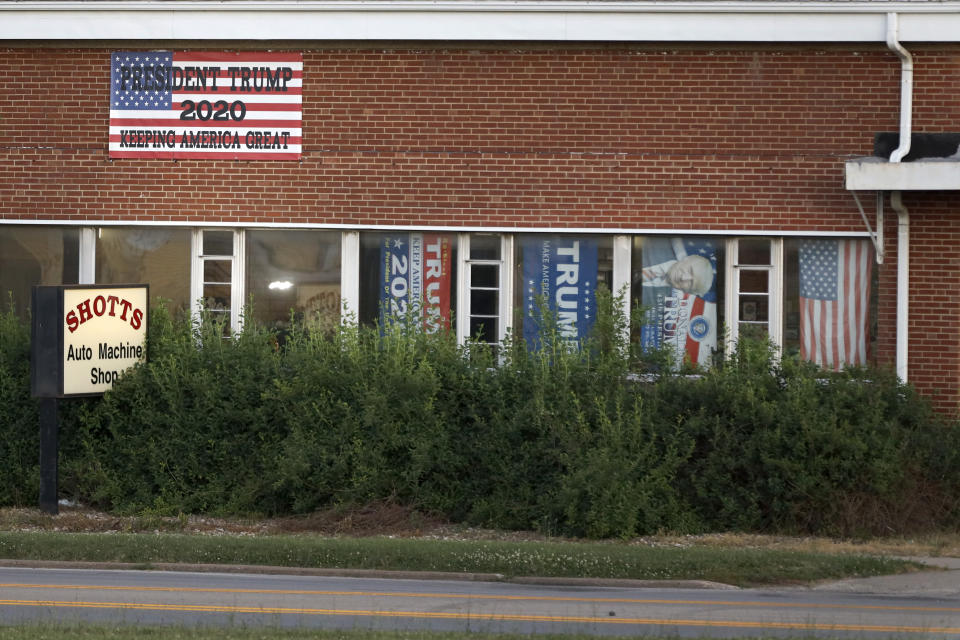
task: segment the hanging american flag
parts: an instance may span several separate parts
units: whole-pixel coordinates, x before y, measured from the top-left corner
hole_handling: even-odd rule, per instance
[[[144,158],[297,159],[301,156],[303,66],[301,54],[250,52],[114,52],[111,57],[109,156],[113,158]]]
[[[872,263],[869,242],[865,240],[846,240],[819,239],[802,241],[799,249],[800,325],[801,356],[825,368],[838,370],[848,365],[865,365],[867,361],[867,323]]]

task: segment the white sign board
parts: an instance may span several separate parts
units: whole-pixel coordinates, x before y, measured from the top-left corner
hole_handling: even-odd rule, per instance
[[[147,286],[115,287],[63,287],[62,365],[63,395],[103,393],[108,390],[124,371],[146,358],[146,341],[148,290]]]

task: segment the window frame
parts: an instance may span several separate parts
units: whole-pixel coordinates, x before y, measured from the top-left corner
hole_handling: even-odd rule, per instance
[[[231,264],[230,303],[230,328],[234,333],[241,332],[243,325],[243,310],[245,295],[245,228],[200,227],[192,230],[191,239],[192,264],[191,269],[191,315],[195,324],[200,322],[204,285],[204,265],[207,260],[229,260]],[[203,233],[208,232],[232,232],[232,254],[203,254]]]
[[[512,328],[513,302],[512,266],[514,261],[514,234],[492,233],[484,235],[498,235],[500,240],[500,259],[471,259],[470,241],[475,232],[458,233],[457,295],[457,304],[456,327],[458,344],[464,344],[472,337],[470,333],[471,320],[474,316],[470,307],[472,266],[498,266],[498,287],[499,297],[497,302],[498,316],[498,327],[496,343],[491,342],[487,344],[502,344]],[[483,290],[491,290],[488,286]],[[494,317],[485,315],[481,317]]]
[[[767,335],[778,351],[782,350],[783,338],[783,271],[784,250],[782,237],[760,236],[726,238],[725,244],[725,270],[726,282],[724,296],[724,313],[726,332],[725,350],[729,354],[735,350],[739,338],[740,328],[739,300],[741,295],[759,295],[753,292],[742,292],[740,286],[740,274],[746,271],[761,272],[768,272],[767,300],[768,308]],[[767,239],[769,243],[770,259],[768,265],[741,264],[739,258],[740,241],[747,240]]]

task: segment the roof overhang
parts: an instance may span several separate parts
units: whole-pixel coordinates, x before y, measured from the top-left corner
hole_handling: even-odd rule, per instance
[[[274,0],[172,1],[168,0],[48,1],[0,1],[0,40],[150,40],[229,40],[278,41],[301,40],[417,40],[500,41],[769,42],[884,43],[887,13],[898,13],[900,39],[904,42],[960,42],[960,2],[949,0],[933,2],[860,1],[843,2],[792,0],[687,1],[639,0],[628,2],[458,0],[302,1]]]
[[[956,160],[938,159],[893,163],[883,158],[873,157],[865,157],[847,161],[845,168],[847,190],[903,191],[922,190],[960,190],[960,161]]]

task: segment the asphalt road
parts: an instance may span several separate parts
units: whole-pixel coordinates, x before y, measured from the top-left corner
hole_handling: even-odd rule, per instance
[[[864,589],[879,593],[862,593],[846,582],[817,588],[751,589],[624,587],[440,580],[411,580],[251,574],[15,568],[0,568],[0,619],[6,625],[22,621],[89,621],[102,623],[319,627],[361,629],[418,629],[529,633],[579,632],[600,635],[630,635],[653,634],[689,637],[766,636],[819,637],[960,638],[960,582],[957,571],[929,574],[945,581],[944,586],[916,596],[865,583]],[[908,578],[924,585],[923,575]]]

